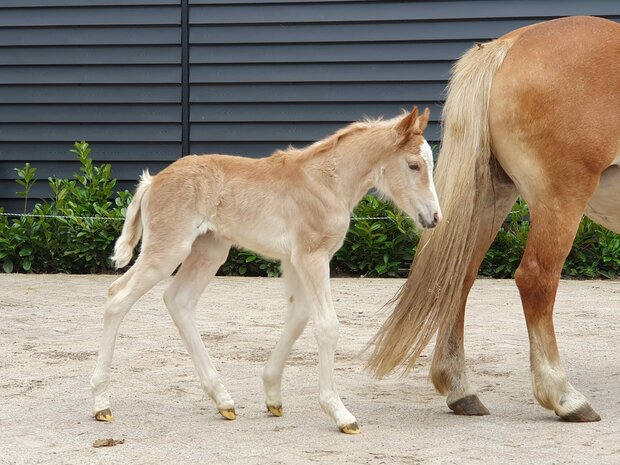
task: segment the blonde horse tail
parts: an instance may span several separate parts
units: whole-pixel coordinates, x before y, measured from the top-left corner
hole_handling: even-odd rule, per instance
[[[393,299],[396,304],[394,310],[368,345],[373,350],[366,367],[378,377],[383,377],[401,365],[405,365],[405,374],[412,369],[417,358],[438,330],[445,331],[451,328],[458,314],[463,284],[472,256],[480,225],[476,211],[488,207],[489,197],[492,193],[490,132],[488,122],[488,107],[491,84],[513,41],[499,39],[488,43],[474,46],[454,66],[443,113],[443,139],[435,175],[435,181],[443,212],[443,221],[434,229],[423,232],[407,282]]]
[[[122,230],[121,236],[117,239],[111,259],[117,269],[124,267],[129,263],[133,256],[133,252],[142,235],[141,208],[142,199],[153,181],[150,175],[146,169],[142,175],[136,192],[127,210],[126,217]]]

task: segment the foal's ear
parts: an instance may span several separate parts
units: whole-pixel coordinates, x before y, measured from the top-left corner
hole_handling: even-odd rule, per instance
[[[413,130],[415,134],[423,134],[428,124],[429,119],[430,115],[430,111],[427,106],[424,111],[420,116],[415,119],[413,126]]]
[[[402,118],[400,122],[399,121],[395,127],[398,134],[404,137],[408,136],[411,129],[413,129],[415,123],[418,117],[418,110],[417,106],[414,106],[413,110],[408,114]]]

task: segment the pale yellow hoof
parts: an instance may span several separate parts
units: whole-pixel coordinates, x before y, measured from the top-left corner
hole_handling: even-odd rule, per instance
[[[351,424],[340,427],[341,432],[345,433],[346,434],[357,434],[361,433],[361,431],[357,423],[356,422]]]
[[[219,413],[225,418],[229,420],[235,420],[236,418],[236,413],[234,408],[230,409],[219,409]]]
[[[102,410],[95,413],[95,419],[98,421],[107,422],[111,422],[113,421],[113,417],[110,408],[109,408]]]
[[[269,412],[273,415],[277,417],[281,417],[283,414],[283,410],[281,405],[279,406],[275,406],[267,405],[267,408]]]

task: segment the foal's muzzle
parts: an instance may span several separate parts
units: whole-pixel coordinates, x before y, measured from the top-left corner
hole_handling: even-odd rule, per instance
[[[434,212],[431,218],[426,217],[425,215],[419,214],[418,215],[418,220],[421,226],[424,228],[430,229],[435,227],[441,220],[441,213],[439,212]]]

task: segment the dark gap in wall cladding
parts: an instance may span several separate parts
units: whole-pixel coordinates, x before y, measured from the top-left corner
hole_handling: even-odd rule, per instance
[[[40,168],[39,176],[70,176],[78,167],[69,151],[74,140],[89,140],[96,163],[111,162],[120,187],[132,189],[143,167],[155,172],[186,153],[228,153],[254,157],[270,155],[276,149],[309,144],[354,120],[383,115],[389,118],[414,105],[431,107],[431,123],[426,137],[434,143],[440,138],[439,123],[445,87],[453,61],[474,42],[489,40],[517,28],[555,17],[574,14],[594,14],[620,19],[620,2],[561,0],[396,1],[262,0],[3,0],[0,4],[0,207],[20,206],[13,168],[29,162]],[[39,182],[36,195],[44,194],[46,182]]]

